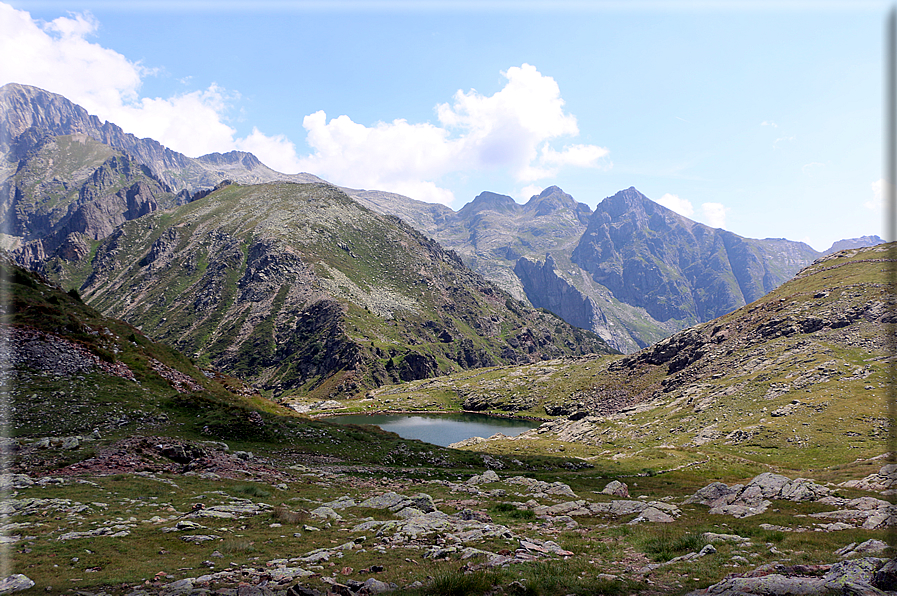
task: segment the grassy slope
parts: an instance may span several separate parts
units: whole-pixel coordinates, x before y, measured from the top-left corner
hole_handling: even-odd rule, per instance
[[[382,411],[400,406],[404,409],[455,409],[475,403],[488,403],[487,412],[510,413],[558,420],[557,424],[524,440],[496,441],[471,447],[496,453],[556,451],[558,438],[566,443],[565,452],[592,461],[636,462],[644,469],[662,470],[718,457],[747,461],[791,472],[814,472],[886,452],[888,427],[886,346],[882,318],[893,305],[887,287],[888,252],[882,247],[844,253],[816,264],[765,297],[730,314],[627,357],[586,358],[465,373],[377,390],[373,399],[349,403],[353,411]],[[576,412],[591,414],[585,421],[566,421],[565,417]]]
[[[104,312],[128,320],[153,337],[170,343],[184,352],[255,381],[277,393],[311,393],[318,397],[362,391],[390,380],[414,378],[413,366],[404,364],[409,355],[423,358],[429,374],[457,371],[467,364],[458,352],[463,340],[476,365],[609,350],[597,336],[571,327],[551,315],[522,306],[461,266],[454,256],[394,218],[375,215],[328,185],[273,184],[253,186],[233,185],[180,208],[126,223],[98,248],[92,273],[82,288],[86,300]],[[335,304],[342,313],[328,325],[314,309],[324,303]],[[508,340],[524,344],[507,354]],[[440,339],[444,330],[457,342]]]

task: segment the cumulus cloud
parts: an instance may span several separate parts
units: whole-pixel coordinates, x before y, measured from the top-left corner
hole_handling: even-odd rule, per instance
[[[669,193],[665,193],[657,202],[657,203],[685,217],[691,217],[694,212],[691,202],[676,195]]]
[[[865,208],[877,211],[881,211],[884,206],[884,197],[885,183],[884,179],[879,179],[872,183],[871,182],[872,195],[871,199],[863,203]]]
[[[473,90],[455,92],[450,102],[434,106],[438,123],[411,123],[403,119],[367,125],[354,122],[347,114],[328,120],[324,110],[308,115],[302,120],[311,154],[298,156],[295,144],[283,134],[268,135],[256,129],[241,139],[227,116],[241,96],[217,85],[168,97],[140,97],[142,80],[158,72],[90,40],[100,25],[90,13],[72,14],[47,22],[36,20],[29,13],[0,2],[0,55],[17,57],[0,62],[0,84],[12,82],[35,86],[63,95],[104,120],[112,121],[137,137],[149,137],[191,157],[237,149],[252,152],[267,165],[284,172],[308,171],[341,185],[394,191],[427,201],[450,203],[455,199],[450,191],[439,186],[441,177],[451,174],[484,171],[507,173],[518,183],[535,187],[535,181],[555,176],[563,168],[609,168],[608,149],[594,145],[573,143],[556,146],[557,139],[576,137],[579,133],[575,116],[565,111],[558,83],[527,63],[501,73],[507,81],[503,88],[489,96]]]
[[[709,226],[716,228],[724,228],[725,224],[726,214],[728,210],[722,203],[708,203],[710,202],[701,204],[702,209],[703,219]]]
[[[769,121],[763,121],[761,124],[761,126],[770,126],[774,128],[777,128],[778,126],[775,122]]]
[[[99,28],[99,22],[89,13],[72,14],[46,22],[33,19],[29,13],[0,2],[0,55],[17,58],[0,61],[0,85],[12,82],[39,87],[64,96],[102,119],[116,123],[126,131],[140,137],[150,137],[177,151],[193,156],[217,151],[222,152],[245,147],[255,147],[260,159],[278,169],[277,165],[296,167],[295,148],[283,136],[267,137],[257,130],[244,139],[236,138],[236,130],[226,123],[226,112],[239,97],[213,83],[206,89],[164,98],[141,98],[139,92],[143,79],[157,71],[89,40]]]
[[[452,103],[437,104],[436,111],[440,126],[428,123],[412,124],[402,119],[369,127],[355,122],[346,114],[330,120],[322,110],[305,117],[303,125],[308,132],[307,141],[314,153],[300,159],[300,168],[347,186],[384,189],[406,194],[399,188],[415,186],[421,190],[413,198],[446,203],[454,199],[450,192],[437,186],[439,177],[453,172],[503,170],[510,172],[518,182],[532,182],[556,175],[562,167],[610,167],[603,161],[609,150],[595,145],[573,144],[558,150],[549,144],[553,139],[579,134],[575,117],[565,112],[559,88],[553,78],[542,74],[533,66],[524,64],[501,73],[508,81],[503,88],[489,97],[474,90],[455,92]]]

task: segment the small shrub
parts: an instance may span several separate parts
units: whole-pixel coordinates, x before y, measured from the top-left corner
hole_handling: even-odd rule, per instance
[[[494,514],[500,514],[512,519],[523,520],[531,520],[536,519],[536,515],[533,510],[523,509],[519,509],[514,505],[510,503],[499,503],[490,507],[489,511]]]

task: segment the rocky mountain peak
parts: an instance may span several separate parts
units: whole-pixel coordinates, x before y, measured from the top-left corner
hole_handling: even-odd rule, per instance
[[[458,212],[458,216],[462,219],[470,217],[482,211],[489,210],[504,212],[516,212],[520,209],[520,205],[509,196],[486,191],[478,195],[474,200],[467,204]]]
[[[587,224],[592,212],[588,206],[578,202],[570,195],[557,186],[549,186],[538,195],[533,196],[523,207],[524,211],[533,214],[537,217],[548,216],[567,210],[571,211],[580,223]]]
[[[242,165],[250,169],[263,166],[262,162],[254,155],[247,152],[237,150],[224,153],[215,152],[197,157],[197,161],[217,166],[226,165]]]
[[[599,212],[605,213],[613,219],[627,219],[641,222],[646,221],[648,217],[656,213],[673,212],[652,201],[634,187],[629,187],[628,189],[622,190],[609,197],[605,198],[596,208],[596,216]]]
[[[38,129],[55,136],[83,134],[133,157],[137,162],[150,168],[154,176],[176,192],[186,189],[190,192],[212,189],[224,178],[243,183],[261,183],[273,181],[322,182],[318,177],[303,173],[289,175],[271,170],[250,153],[235,151],[222,154],[214,153],[194,159],[164,146],[156,140],[136,137],[115,124],[102,121],[65,97],[36,87],[11,83],[0,88],[0,151],[8,152],[22,134],[30,128]]]

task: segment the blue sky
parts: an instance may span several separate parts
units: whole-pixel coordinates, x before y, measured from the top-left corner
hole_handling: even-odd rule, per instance
[[[630,185],[690,218],[749,237],[787,237],[823,250],[840,238],[883,233],[880,188],[882,175],[883,37],[887,3],[569,2],[558,7],[540,2],[528,3],[404,2],[104,2],[48,0],[0,3],[0,82],[32,84],[61,94],[139,136],[149,136],[191,156],[235,149],[251,151],[279,172],[307,171],[340,185],[391,191],[459,208],[484,189],[510,195],[521,202],[552,184],[591,206]]]

